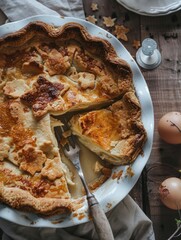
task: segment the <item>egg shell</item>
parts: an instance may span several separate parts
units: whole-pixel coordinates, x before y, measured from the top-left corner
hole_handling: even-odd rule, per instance
[[[181,209],[181,190],[180,192],[181,186],[181,179],[175,177],[171,177],[169,178],[168,178],[162,182],[159,188],[160,198],[163,204],[169,208],[174,210],[178,210]]]
[[[162,117],[159,121],[158,126],[158,131],[161,138],[166,142],[172,144],[180,144],[181,142],[181,112],[169,112],[163,116]]]

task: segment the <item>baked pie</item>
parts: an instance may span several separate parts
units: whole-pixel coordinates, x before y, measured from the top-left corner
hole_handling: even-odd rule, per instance
[[[117,56],[111,44],[107,41],[90,35],[83,26],[72,22],[57,28],[42,22],[35,22],[28,25],[19,31],[0,39],[0,174],[0,201],[7,204],[13,208],[46,215],[68,212],[72,212],[81,206],[81,200],[72,198],[68,185],[76,185],[73,181],[74,176],[63,161],[54,133],[54,127],[61,125],[61,122],[53,117],[71,115],[70,125],[73,134],[77,135],[82,143],[106,161],[116,164],[127,164],[133,162],[141,152],[146,139],[146,133],[141,120],[141,110],[139,101],[135,94],[130,66]]]

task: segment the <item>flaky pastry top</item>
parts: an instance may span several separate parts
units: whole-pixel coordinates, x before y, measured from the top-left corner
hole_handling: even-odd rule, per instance
[[[89,34],[84,27],[76,23],[68,23],[60,27],[53,27],[47,24],[40,22],[31,23],[23,29],[0,40],[0,51],[1,55],[0,66],[0,74],[1,90],[5,96],[12,98],[20,98],[23,103],[31,108],[35,117],[41,117],[48,112],[55,115],[60,115],[70,111],[81,109],[101,104],[112,100],[130,90],[133,89],[132,74],[130,67],[126,62],[118,58],[111,44],[107,41]]]

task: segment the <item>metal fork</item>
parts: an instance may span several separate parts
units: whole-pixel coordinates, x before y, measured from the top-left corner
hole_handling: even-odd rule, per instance
[[[90,211],[96,231],[100,240],[114,240],[113,234],[108,220],[105,214],[94,195],[90,192],[86,182],[84,176],[81,166],[79,156],[80,150],[79,145],[78,145],[74,135],[71,135],[66,138],[67,142],[66,143],[63,147],[63,151],[66,157],[71,160],[75,167],[77,171],[85,189],[88,203]],[[61,127],[61,131],[62,133],[68,131],[66,130],[70,130],[65,122],[63,127]],[[60,140],[60,136],[62,136],[58,133],[58,129],[55,129],[55,133],[58,141]]]

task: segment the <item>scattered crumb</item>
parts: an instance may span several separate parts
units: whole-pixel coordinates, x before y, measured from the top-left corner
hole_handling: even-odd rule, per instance
[[[129,177],[133,177],[134,175],[133,168],[132,170],[131,165],[130,167],[129,165],[126,171],[126,172]]]
[[[115,25],[115,32],[114,32],[117,38],[125,41],[128,41],[127,35],[125,35],[129,32],[129,28],[127,28],[123,25]]]
[[[94,24],[98,21],[97,20],[93,14],[92,16],[90,16],[86,17],[86,20]]]
[[[79,219],[77,220],[81,220],[86,216],[84,212],[79,212],[81,213],[73,213],[73,217],[75,217]]]
[[[103,165],[101,165],[99,161],[96,161],[94,168],[94,172],[97,173],[101,172],[102,168],[103,170]]]
[[[85,217],[85,213],[79,213],[78,220],[81,220]]]
[[[109,178],[111,176],[112,172],[112,168],[103,166],[99,161],[96,161],[94,169],[95,173],[100,173]]]
[[[93,191],[95,190],[103,184],[109,177],[105,176],[106,175],[101,175],[100,177],[91,183],[88,184],[90,190]]]
[[[78,215],[77,211],[76,213],[73,213],[73,217],[77,217]]]
[[[103,167],[101,171],[103,175],[109,178],[110,177],[112,173],[112,169],[105,167]]]
[[[112,205],[111,203],[107,203],[106,207],[109,209],[111,209]]]
[[[98,4],[96,3],[92,3],[91,6],[92,11],[97,11],[98,9]]]
[[[107,17],[103,17],[103,21],[104,19],[103,24],[107,27],[113,27],[115,24],[116,18]]]
[[[112,176],[112,179],[116,179],[116,177],[118,181],[122,176],[123,174],[123,170],[118,171],[120,172],[114,172]]]
[[[137,49],[141,46],[140,41],[138,40],[133,40],[132,46]]]
[[[61,219],[57,220],[51,221],[52,224],[58,224],[64,221],[64,219]]]

